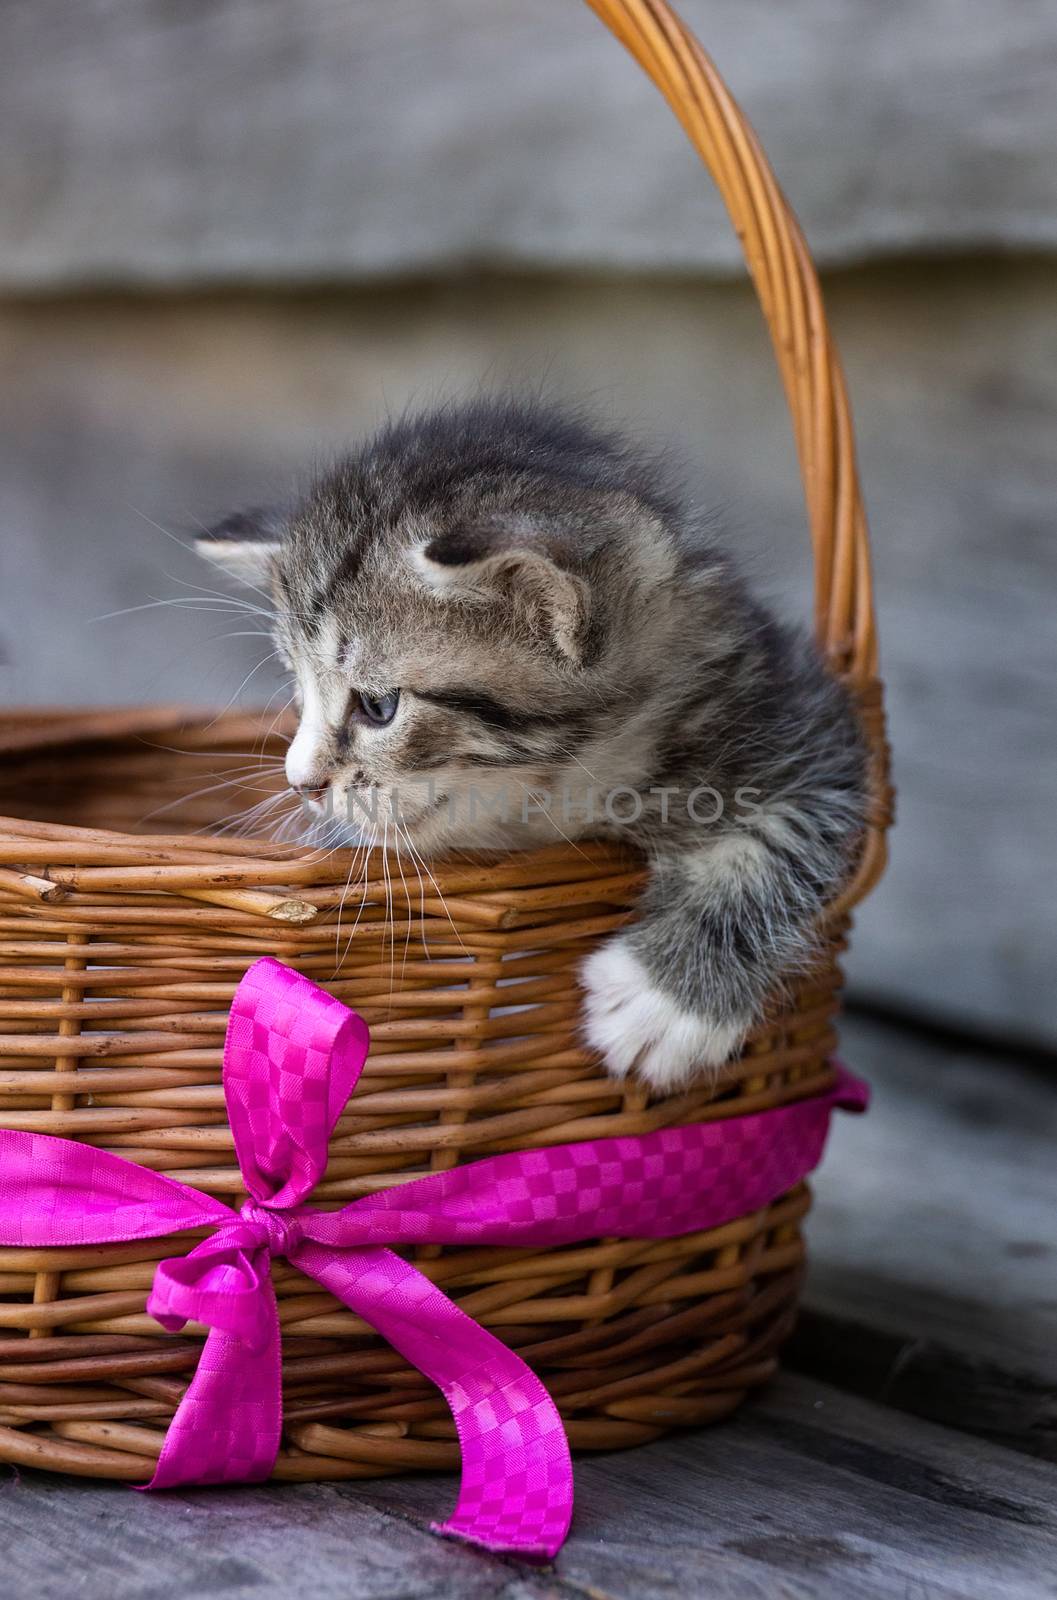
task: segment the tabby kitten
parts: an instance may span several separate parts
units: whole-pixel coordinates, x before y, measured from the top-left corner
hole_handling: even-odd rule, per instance
[[[584,1035],[618,1078],[633,1072],[659,1093],[719,1068],[735,1052],[781,982],[813,957],[818,914],[854,866],[865,816],[865,748],[849,699],[806,640],[774,620],[746,591],[727,558],[656,462],[621,439],[540,405],[480,400],[393,423],[325,473],[288,513],[253,511],[224,521],[199,543],[204,555],[274,596],[276,640],[296,680],[302,717],[285,762],[290,786],[331,813],[408,840],[426,857],[458,847],[526,848],[568,837],[621,837],[646,851],[652,870],[636,924],[601,945],[584,963]]]

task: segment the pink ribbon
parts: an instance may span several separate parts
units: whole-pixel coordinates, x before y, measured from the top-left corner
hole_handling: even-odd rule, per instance
[[[207,1224],[216,1230],[185,1257],[161,1261],[146,1308],[170,1332],[193,1320],[210,1328],[196,1372],[168,1430],[150,1488],[266,1479],[273,1467],[281,1436],[280,1331],[269,1260],[281,1255],[369,1322],[402,1355],[441,1389],[453,1415],[462,1450],[462,1479],[455,1513],[435,1531],[538,1561],[555,1556],[568,1531],[573,1505],[571,1461],[561,1418],[546,1389],[521,1359],[462,1311],[390,1246],[425,1244],[549,1247],[602,1236],[662,1238],[715,1227],[766,1206],[814,1169],[821,1157],[832,1107],[864,1110],[868,1090],[842,1068],[831,1091],[783,1107],[725,1120],[494,1156],[408,1182],[325,1213],[303,1204],[326,1168],[329,1137],[358,1079],[369,1047],[364,1021],[301,975],[268,957],[249,967],[234,996],[225,1043],[223,1083],[238,1161],[250,1197],[239,1212],[183,1184],[85,1144],[40,1134],[0,1131],[0,1244],[29,1247],[76,1246],[154,1237]]]

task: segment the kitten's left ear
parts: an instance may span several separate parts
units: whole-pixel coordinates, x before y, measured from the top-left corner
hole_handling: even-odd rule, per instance
[[[250,586],[262,586],[270,579],[272,560],[283,538],[285,519],[280,511],[270,508],[257,508],[228,516],[195,540],[195,551],[234,578]]]
[[[545,629],[562,655],[577,666],[583,663],[590,615],[590,591],[586,580],[568,568],[559,539],[535,527],[529,518],[497,516],[441,535],[415,549],[413,559],[418,573],[435,595],[469,604],[486,604],[504,600],[517,604]]]

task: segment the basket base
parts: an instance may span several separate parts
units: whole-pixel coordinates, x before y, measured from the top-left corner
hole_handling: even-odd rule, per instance
[[[802,1273],[795,1267],[680,1308],[663,1301],[575,1333],[517,1343],[522,1355],[550,1352],[535,1368],[559,1405],[573,1453],[622,1450],[651,1442],[671,1431],[721,1422],[776,1371],[778,1350],[792,1328]],[[65,1354],[64,1347],[127,1342],[75,1337],[0,1341],[0,1374],[5,1380],[18,1371],[22,1384],[0,1381],[0,1463],[140,1485],[149,1479],[184,1383],[145,1375],[163,1365],[195,1365],[199,1342],[158,1338],[149,1350]],[[274,1482],[364,1479],[423,1471],[457,1471],[461,1457],[446,1405],[424,1378],[378,1341],[352,1352],[335,1344],[294,1338],[284,1348],[284,1444],[272,1475]],[[80,1382],[48,1384],[48,1402],[5,1406],[4,1393],[40,1394],[26,1383],[46,1372],[55,1379],[73,1366]],[[352,1374],[372,1356],[371,1367],[384,1368],[388,1394],[352,1382],[340,1385],[341,1368]],[[101,1380],[118,1363],[124,1377],[94,1386],[99,1399],[81,1399],[94,1372]],[[787,1224],[783,1254],[802,1251],[799,1231]],[[313,1398],[305,1389],[325,1387],[330,1395],[344,1386],[344,1398]],[[169,1403],[133,1398],[150,1390],[172,1393]],[[305,1384],[305,1370],[318,1372],[316,1385]]]

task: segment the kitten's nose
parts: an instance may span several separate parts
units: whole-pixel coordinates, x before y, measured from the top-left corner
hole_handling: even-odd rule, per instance
[[[285,775],[290,788],[307,800],[320,799],[327,791],[332,775],[322,742],[316,731],[303,720],[286,753],[285,762]]]

